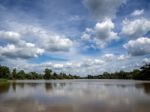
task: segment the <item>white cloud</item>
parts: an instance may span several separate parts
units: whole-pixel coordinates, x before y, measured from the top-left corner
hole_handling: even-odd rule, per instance
[[[145,55],[150,53],[150,39],[145,37],[141,37],[135,40],[131,40],[127,43],[122,46],[129,51],[127,52],[133,56],[141,55]]]
[[[81,66],[81,62],[66,62],[64,65],[65,68],[80,68]]]
[[[60,36],[59,34],[53,33],[46,30],[40,27],[33,26],[29,25],[30,26],[26,25],[28,26],[24,26],[20,31],[21,34],[34,36],[36,37],[35,40],[36,40],[35,43],[36,44],[40,47],[48,51],[49,52],[69,52],[73,45],[73,41],[68,38],[67,38],[63,35]]]
[[[39,55],[43,54],[44,52],[44,50],[40,48],[34,47],[36,46],[32,43],[25,43],[24,41],[24,44],[17,46],[13,44],[8,44],[5,46],[4,47],[0,46],[0,55],[4,57],[11,58],[21,58],[26,59],[36,57]]]
[[[118,33],[113,32],[112,30],[113,30],[115,26],[113,22],[109,19],[106,19],[106,20],[102,22],[98,22],[95,27],[96,34],[96,38],[95,39],[97,40],[95,40],[97,44],[101,47],[103,47],[109,42],[113,40],[115,40],[119,38],[117,34]]]
[[[49,62],[43,63],[39,66],[45,67],[49,67],[55,69],[59,69],[63,70],[64,69],[72,71],[70,70],[75,69],[82,69],[88,67],[100,66],[106,63],[104,62],[106,61],[104,61],[100,59],[96,59],[88,58],[86,59],[81,59],[81,61],[68,61],[63,63],[59,62],[52,62],[54,63]]]
[[[143,14],[144,13],[144,9],[140,10],[133,10],[135,11],[131,13],[131,16],[139,16]]]
[[[84,0],[83,2],[85,6],[86,7],[88,8],[93,17],[99,20],[101,19],[102,20],[108,18],[114,18],[117,11],[117,10],[121,5],[122,4],[126,2],[126,0]]]
[[[94,29],[90,28],[86,28],[86,29],[83,33],[81,37],[82,40],[86,41],[90,41],[92,39],[92,35],[93,36],[95,32]]]
[[[48,36],[41,38],[44,39],[40,41],[42,42],[38,41],[42,44],[38,45],[41,46],[43,48],[44,48],[49,52],[60,52],[58,51],[68,52],[71,48],[73,44],[73,42],[69,39],[63,36],[55,35],[48,35],[50,36],[46,35]]]
[[[64,52],[68,52],[73,49],[73,41],[66,37],[62,35],[63,36],[57,35],[59,34],[52,33],[40,27],[36,26],[13,23],[13,25],[11,25],[16,27],[11,31],[6,31],[4,30],[0,31],[0,39],[2,43],[3,41],[3,45],[0,45],[0,50],[1,48],[0,55],[1,59],[4,60],[4,58],[19,58],[26,59],[30,58],[37,57],[45,52]],[[11,49],[12,48],[14,49]]]
[[[19,33],[11,31],[0,31],[0,37],[1,41],[7,41],[9,43],[17,43],[20,39],[21,35]]]
[[[106,61],[106,62],[115,61],[124,61],[130,58],[132,56],[123,54],[117,55],[116,55],[112,53],[108,53],[103,55],[102,54],[102,59]]]
[[[59,69],[64,67],[64,65],[62,64],[55,64],[51,66],[55,67],[53,68]]]
[[[126,55],[122,54],[123,55],[120,55],[116,58],[119,60],[125,60],[130,58],[130,55]]]
[[[93,66],[102,65],[105,63],[103,60],[99,59],[84,59],[81,65],[81,67],[89,67]]]
[[[115,57],[115,55],[111,53],[107,53],[109,54],[105,54],[101,57],[104,59],[108,61],[112,61]]]
[[[150,58],[144,58],[143,61],[145,63],[150,63]]]
[[[140,37],[144,35],[149,31],[150,31],[150,20],[143,18],[138,18],[140,19],[136,19],[131,21],[127,19],[126,18],[123,22],[122,34],[124,34],[128,37],[136,38]]]
[[[2,46],[1,44],[0,49],[0,55],[1,57],[12,58],[21,58],[25,59],[34,57],[38,57],[38,55],[40,55],[44,53],[44,49],[38,47],[33,43],[27,42],[21,39],[23,38],[21,38],[22,36],[20,33],[12,31],[0,31],[0,37],[2,41],[3,43],[4,41],[4,45]]]
[[[34,71],[36,71],[40,73],[43,73],[44,69],[47,68],[51,69],[55,72],[59,73],[60,72],[64,72],[68,74],[70,73],[71,74],[83,76],[90,74],[93,75],[98,75],[106,71],[109,72],[114,72],[122,70],[129,71],[133,70],[135,68],[139,67],[141,65],[143,65],[143,58],[139,57],[134,57],[128,58],[125,60],[118,60],[118,57],[122,55],[114,55],[113,53],[115,59],[111,61],[109,60],[104,60],[102,57],[98,58],[89,58],[89,57],[85,59],[84,57],[79,60],[73,60],[62,62],[56,61],[56,62],[54,61],[50,62],[52,61],[43,62],[39,64],[37,63],[28,63],[28,61],[27,60],[19,59],[10,59],[6,61],[3,63],[1,64],[11,66],[11,68],[16,68],[19,70],[23,69],[24,70],[27,72]],[[148,61],[148,58],[146,58],[145,61]],[[138,66],[136,65],[138,64]]]
[[[97,48],[102,48],[106,46],[107,44],[113,40],[115,40],[119,39],[118,34],[112,30],[116,27],[115,26],[114,23],[110,20],[112,19],[104,19],[106,20],[96,23],[96,24],[94,29],[90,28],[86,28],[86,30],[84,31],[82,36],[81,37],[82,40],[92,42],[90,43],[94,43]]]
[[[90,35],[86,33],[83,33],[83,35],[81,37],[82,40],[90,40]]]

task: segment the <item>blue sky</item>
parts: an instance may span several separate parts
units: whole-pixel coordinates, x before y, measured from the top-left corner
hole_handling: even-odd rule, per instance
[[[12,68],[23,69],[27,71],[33,71],[42,72],[46,68],[50,68],[57,72],[63,72],[80,75],[94,74],[99,74],[105,72],[113,72],[122,70],[129,71],[139,67],[146,63],[150,63],[150,1],[148,0],[0,0],[0,62],[2,65],[6,65]]]

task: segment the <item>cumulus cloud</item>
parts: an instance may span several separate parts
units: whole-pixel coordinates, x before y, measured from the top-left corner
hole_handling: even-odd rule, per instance
[[[119,37],[117,33],[112,30],[116,27],[115,26],[114,23],[110,20],[112,19],[106,19],[101,22],[98,22],[96,23],[95,28],[91,29],[93,28],[86,28],[86,30],[84,31],[82,36],[81,37],[82,40],[87,41],[94,43],[95,43],[98,48],[102,48],[106,46],[107,44],[108,43],[114,40],[120,39],[119,38]]]
[[[139,16],[143,14],[144,13],[144,9],[140,9],[142,10],[134,10],[131,14],[131,16]]]
[[[47,37],[43,37],[43,40],[40,42],[42,42],[40,46],[44,48],[49,52],[60,52],[58,51],[68,52],[71,48],[73,44],[73,42],[69,39],[63,36],[55,35],[51,35]]]
[[[82,62],[81,67],[89,67],[93,66],[102,65],[105,63],[103,60],[99,59],[86,59]]]
[[[115,26],[113,22],[109,19],[106,19],[106,20],[102,22],[98,22],[95,27],[96,35],[96,40],[97,44],[101,47],[104,47],[107,43],[108,42],[113,41],[111,40],[115,40],[119,38],[117,34],[118,33],[116,33],[113,31],[111,30],[113,30]]]
[[[42,49],[38,47],[34,44],[29,42],[27,42],[21,39],[21,34],[17,32],[11,31],[0,31],[0,38],[4,43],[3,47],[1,44],[0,49],[0,55],[1,57],[14,58],[21,58],[25,59],[35,57],[44,53],[44,49]]]
[[[121,5],[122,4],[126,2],[126,0],[84,0],[83,2],[85,6],[85,8],[86,6],[94,18],[98,19],[98,20],[102,19],[101,20],[108,18],[114,18],[117,11],[117,10]]]
[[[8,44],[5,46],[4,47],[0,46],[0,55],[4,57],[11,58],[21,58],[26,59],[36,57],[39,55],[43,54],[44,52],[44,50],[40,48],[36,47],[35,46],[33,43],[24,43],[23,45],[19,46],[17,46],[13,44]]]
[[[112,61],[115,57],[115,55],[111,53],[107,53],[109,54],[105,54],[101,57],[104,59],[108,61]]]
[[[123,54],[117,55],[116,55],[112,53],[108,53],[103,55],[102,54],[102,59],[106,61],[106,62],[117,61],[123,61],[130,58],[132,56]]]
[[[122,54],[118,56],[117,59],[120,60],[125,60],[130,58],[132,56],[128,55],[126,55]]]
[[[15,26],[15,28],[12,27],[13,30],[4,30],[0,31],[0,39],[2,43],[0,46],[0,56],[3,61],[6,58],[20,58],[25,59],[37,57],[45,52],[69,52],[72,48],[73,44],[72,40],[69,39],[62,35],[61,36],[55,33],[50,32],[46,30],[41,27],[30,25],[24,24],[26,25],[14,23],[13,24],[12,26]]]
[[[133,56],[145,55],[150,53],[150,39],[146,37],[141,37],[135,40],[131,40],[127,43],[122,46],[129,51],[127,52]]]
[[[40,27],[36,26],[26,25],[28,26],[22,26],[22,28],[19,32],[24,35],[29,35],[37,37],[34,39],[36,40],[35,43],[36,44],[42,48],[48,51],[49,52],[66,52],[70,51],[71,47],[72,49],[73,44],[72,40],[71,40],[63,35],[55,34],[57,33],[50,32]]]
[[[150,58],[144,58],[143,61],[145,63],[150,63]]]
[[[75,69],[79,69],[91,67],[104,65],[105,63],[106,62],[100,59],[96,59],[88,58],[86,59],[81,59],[81,61],[68,61],[63,63],[57,62],[55,62],[51,63],[53,62],[48,62],[40,64],[41,67],[47,67],[55,69],[53,70],[58,69],[62,69],[60,70],[66,69],[66,71],[69,67],[69,70]]]
[[[54,63],[53,68],[58,69],[60,69],[64,67],[64,65],[62,64],[55,64]]]
[[[122,33],[126,35],[127,37],[136,38],[140,37],[144,35],[149,31],[150,31],[150,20],[143,18],[138,18],[140,19],[131,20],[131,21],[127,19],[124,20],[123,23]]]
[[[60,62],[44,62],[40,64],[28,63],[27,61],[19,59],[13,60],[9,60],[9,61],[12,66],[13,69],[14,67],[20,70],[23,69],[28,72],[31,71],[35,70],[39,72],[43,72],[45,68],[49,68],[56,72],[64,72],[70,74],[68,73],[74,74],[81,73],[79,74],[84,73],[81,75],[89,74],[87,73],[91,71],[88,71],[85,69],[89,69],[95,67],[101,66],[105,64],[105,62],[100,59],[93,59],[89,58],[87,59],[83,59],[79,62],[80,61],[72,61],[62,62],[64,63]],[[18,63],[16,66],[16,62]],[[95,71],[95,69],[92,70]]]
[[[66,62],[64,65],[65,68],[76,68],[76,69],[81,67],[81,62]]]
[[[91,40],[92,36],[94,36],[94,32],[95,33],[94,29],[90,28],[86,28],[86,29],[82,34],[81,39],[85,41],[87,41]]]
[[[139,65],[142,65],[144,60],[143,61],[143,58],[138,59],[140,58],[138,57],[126,58],[127,59],[126,61],[124,57],[124,60],[121,59],[121,61],[117,59],[122,55],[117,55],[113,54],[114,58],[113,60],[104,60],[104,58],[103,57],[95,58],[90,57],[86,58],[81,58],[80,61],[78,60],[62,61],[64,62],[56,61],[49,61],[38,63],[30,63],[26,60],[18,59],[10,59],[4,62],[6,63],[2,65],[8,65],[12,67],[10,68],[16,68],[19,70],[23,69],[24,70],[27,72],[34,71],[36,71],[40,73],[43,73],[44,69],[47,68],[51,69],[55,72],[60,73],[60,72],[64,72],[68,74],[74,74],[84,76],[89,74],[96,75],[100,74],[107,71],[112,72],[114,72],[122,70],[129,71],[134,69],[134,67],[137,67],[137,61]],[[147,61],[148,61],[148,57],[147,59],[144,59]],[[15,64],[18,63],[17,65]],[[110,52],[109,54],[111,54]],[[125,54],[123,55],[125,56]]]
[[[7,41],[9,43],[16,43],[20,40],[20,36],[21,36],[19,33],[11,31],[0,31],[0,37],[1,41]]]

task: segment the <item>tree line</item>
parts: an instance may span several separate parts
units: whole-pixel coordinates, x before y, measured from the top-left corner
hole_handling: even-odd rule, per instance
[[[52,70],[47,68],[44,70],[44,74],[40,74],[36,72],[31,72],[27,73],[23,70],[18,71],[15,67],[12,71],[8,68],[10,67],[5,66],[1,66],[0,64],[0,78],[7,79],[15,80],[16,79],[22,80],[25,79],[48,79],[46,80],[51,79],[77,79],[81,77],[78,76],[69,74],[68,76],[67,74],[62,72],[58,74],[59,73],[53,72],[52,71]]]
[[[150,63],[148,64],[143,65],[145,66],[140,67],[140,69],[134,69],[133,71],[129,72],[122,71],[113,73],[104,72],[102,75],[98,75],[94,76],[93,75],[89,75],[85,78],[90,79],[129,79],[144,80],[150,80]]]
[[[40,74],[36,72],[31,72],[27,73],[23,70],[19,70],[19,71],[15,68],[12,70],[9,69],[9,67],[0,65],[0,78],[9,79],[13,80],[18,79],[22,80],[25,79],[47,79],[45,80],[54,79],[129,79],[146,80],[150,80],[150,63],[148,64],[147,64],[143,66],[139,69],[136,69],[130,72],[121,71],[119,72],[111,73],[105,72],[102,74],[94,76],[93,75],[89,75],[85,77],[81,77],[76,75],[67,74],[62,72],[60,73],[53,72],[51,69],[46,68],[43,73],[44,74]]]

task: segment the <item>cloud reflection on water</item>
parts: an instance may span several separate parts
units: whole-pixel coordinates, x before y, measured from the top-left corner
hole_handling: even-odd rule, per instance
[[[149,98],[150,92],[150,83],[146,83],[139,81],[131,81],[117,80],[119,81],[111,80],[92,80],[88,81],[82,80],[77,80],[75,81],[42,81],[36,82],[32,81],[28,82],[12,82],[7,86],[5,86],[5,88],[0,87],[0,99],[1,97],[0,106],[0,110],[2,111],[9,112],[9,108],[11,108],[12,112],[19,112],[18,108],[23,110],[23,112],[31,111],[32,112],[50,112],[48,111],[57,112],[85,112],[83,111],[90,112],[99,112],[100,110],[104,112],[114,112],[119,111],[124,112],[131,111],[135,112],[140,112],[141,109],[144,110],[143,112],[150,110],[149,103],[150,105],[150,96]]]

